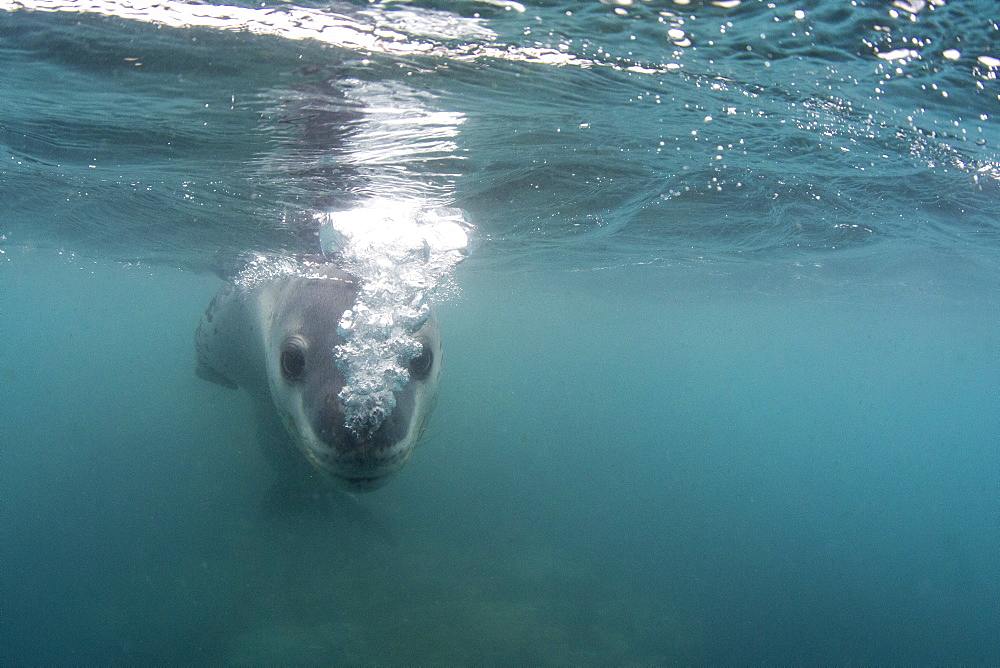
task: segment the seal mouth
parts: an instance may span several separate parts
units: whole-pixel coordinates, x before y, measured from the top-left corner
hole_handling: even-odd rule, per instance
[[[364,492],[376,490],[390,481],[402,468],[412,453],[416,441],[405,436],[388,444],[384,438],[380,443],[359,442],[355,439],[350,440],[351,446],[343,447],[349,439],[346,429],[341,429],[331,444],[310,429],[304,433],[298,427],[302,424],[308,425],[308,421],[298,421],[291,415],[285,414],[286,426],[298,449],[313,468],[321,473],[342,489],[349,492]]]
[[[346,491],[357,492],[373,491],[383,486],[400,471],[412,452],[412,444],[402,442],[375,451],[340,453],[333,447],[316,445],[300,441],[300,448],[313,467],[326,475],[335,483]]]
[[[336,484],[346,491],[355,492],[364,492],[373,491],[380,488],[389,482],[401,469],[406,458],[395,458],[387,462],[378,462],[362,471],[355,466],[326,467],[322,469],[332,480]]]
[[[346,491],[360,493],[373,491],[382,487],[390,481],[394,476],[395,472],[375,477],[355,477],[335,478],[338,485]]]

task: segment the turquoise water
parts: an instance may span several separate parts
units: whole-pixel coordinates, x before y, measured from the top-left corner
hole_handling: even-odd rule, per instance
[[[423,5],[336,6],[355,24],[424,18],[442,32],[431,55],[390,53],[202,27],[161,27],[146,19],[34,11],[0,12],[0,198],[0,440],[0,663],[18,664],[448,664],[452,665],[829,663],[990,664],[1000,661],[1000,522],[998,232],[997,20],[994,4],[740,3],[528,4],[523,12],[481,3]],[[274,495],[246,397],[194,377],[193,329],[225,272],[251,256],[316,251],[305,211],[403,192],[462,207],[477,229],[475,250],[456,272],[461,294],[438,305],[445,364],[441,397],[421,445],[396,481],[376,493],[302,508]],[[486,37],[441,21],[476,15],[501,51],[465,59]],[[560,46],[576,59],[560,67],[530,59],[531,48]],[[329,117],[298,113],[318,98]],[[900,48],[920,53],[900,60],[882,57]]]

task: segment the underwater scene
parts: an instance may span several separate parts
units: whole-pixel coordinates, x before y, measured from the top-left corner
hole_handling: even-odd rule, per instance
[[[438,0],[212,4],[166,0],[0,0],[0,662],[4,665],[991,665],[1000,662],[1000,109],[1000,8],[991,0]],[[312,397],[314,360],[334,379]],[[313,289],[334,279],[332,296]]]

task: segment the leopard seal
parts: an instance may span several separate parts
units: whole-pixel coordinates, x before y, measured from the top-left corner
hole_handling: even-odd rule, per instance
[[[198,377],[231,389],[242,388],[256,400],[258,418],[282,424],[287,435],[284,446],[293,453],[296,448],[306,461],[347,492],[367,492],[381,487],[397,473],[411,455],[435,403],[441,367],[441,347],[437,322],[432,310],[412,333],[420,350],[407,361],[403,382],[393,389],[394,405],[367,430],[347,420],[341,394],[345,386],[344,364],[338,363],[337,352],[344,342],[341,318],[354,307],[360,290],[358,279],[329,261],[312,267],[307,276],[287,275],[264,279],[246,287],[230,281],[221,286],[203,315],[195,335]]]

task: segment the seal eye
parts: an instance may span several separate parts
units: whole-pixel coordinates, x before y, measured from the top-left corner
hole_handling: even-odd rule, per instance
[[[280,356],[280,368],[283,376],[288,382],[293,382],[301,379],[304,373],[306,364],[305,352],[301,343],[293,338],[283,343]]]
[[[411,378],[416,380],[421,381],[427,378],[431,370],[434,359],[433,353],[428,345],[422,345],[421,352],[409,362],[409,373]]]

